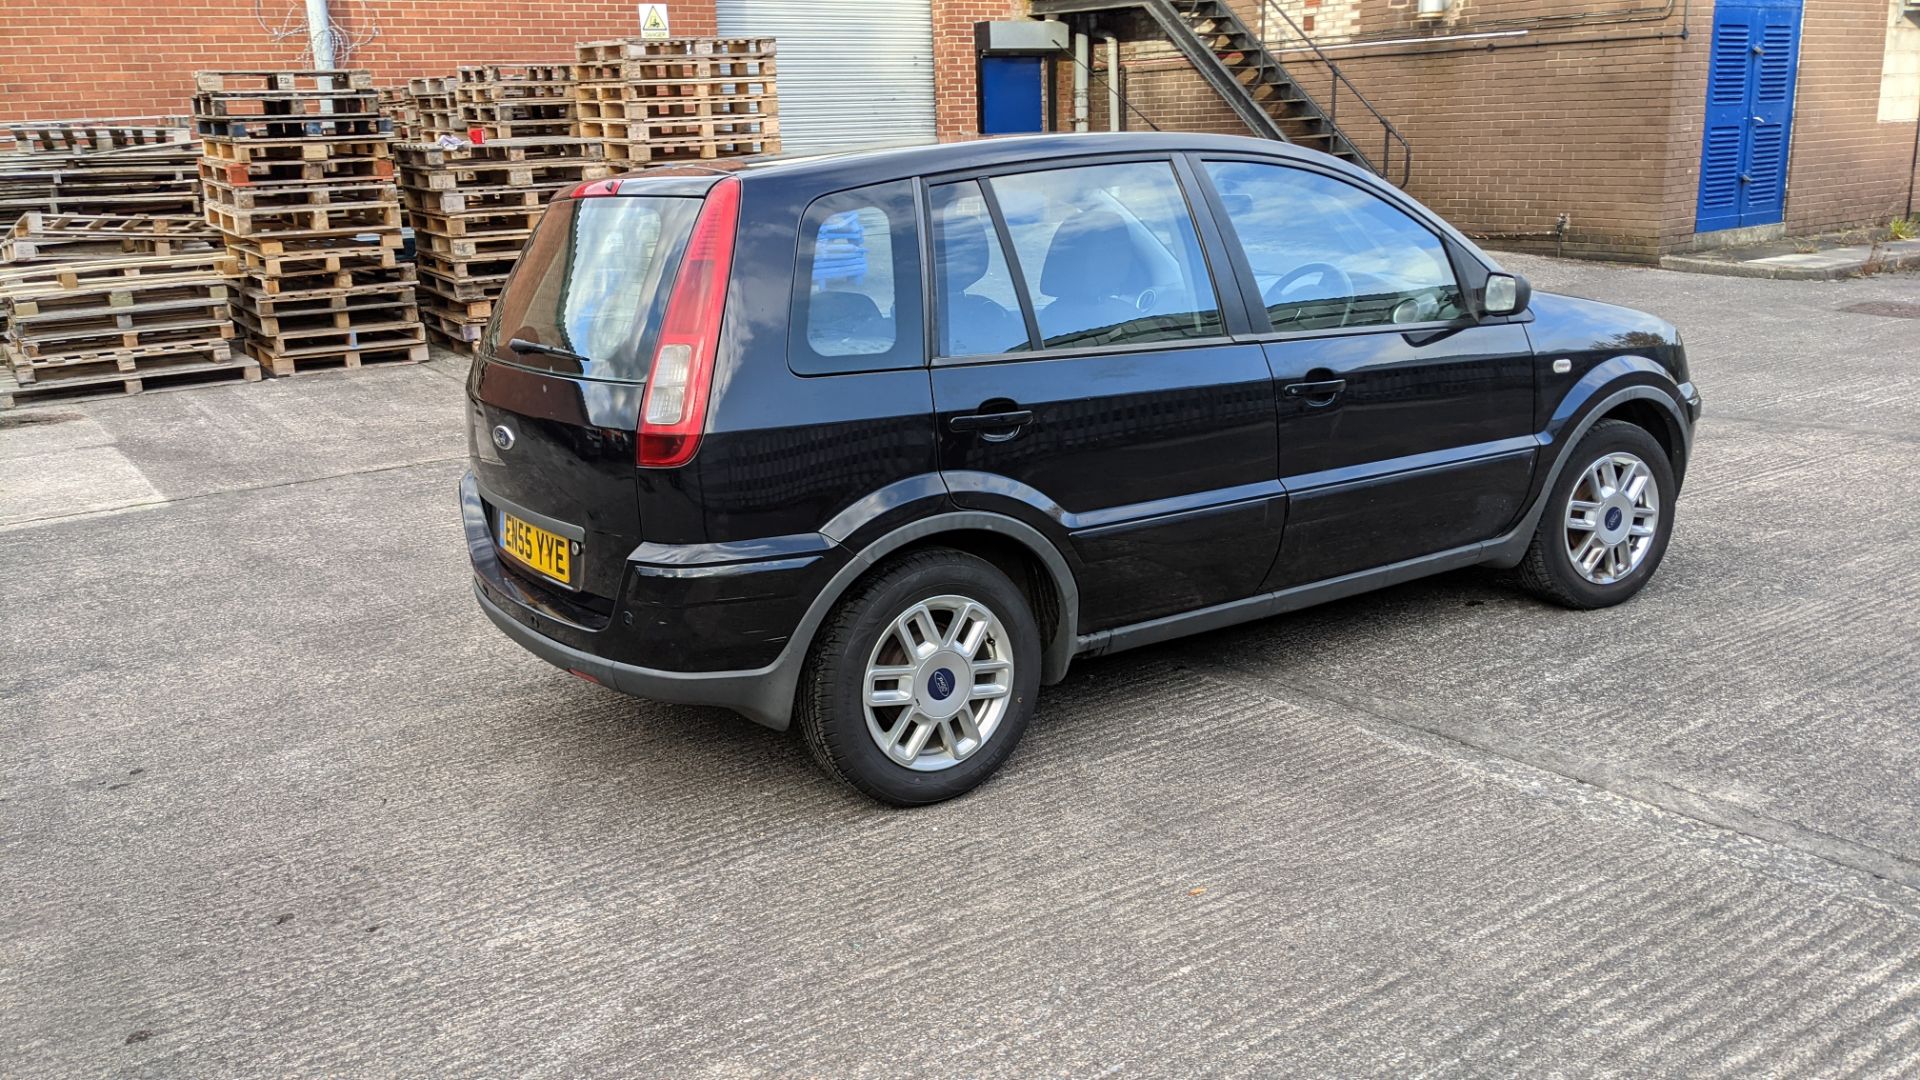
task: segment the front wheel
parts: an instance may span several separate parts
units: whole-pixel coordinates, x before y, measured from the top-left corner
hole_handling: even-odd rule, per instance
[[[1569,453],[1568,465],[1554,485],[1532,543],[1518,570],[1522,586],[1537,596],[1574,609],[1594,609],[1621,603],[1641,591],[1662,560],[1673,526],[1673,499],[1677,493],[1672,467],[1663,447],[1642,427],[1621,421],[1605,420],[1597,424]]]
[[[993,565],[963,552],[941,549],[911,554],[880,568],[840,603],[815,642],[801,686],[796,719],[813,755],[828,773],[879,801],[901,806],[924,805],[961,795],[987,780],[1009,756],[1033,713],[1040,665],[1039,631],[1024,595]]]

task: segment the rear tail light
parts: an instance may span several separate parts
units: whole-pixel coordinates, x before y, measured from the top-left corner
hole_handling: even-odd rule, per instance
[[[695,223],[666,306],[658,347],[646,384],[638,434],[637,464],[643,467],[662,468],[684,465],[696,453],[703,433],[736,234],[740,186],[737,178],[727,177],[711,188]]]

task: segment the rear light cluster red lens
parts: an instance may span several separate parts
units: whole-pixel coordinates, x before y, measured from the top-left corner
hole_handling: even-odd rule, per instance
[[[666,306],[658,347],[646,385],[639,426],[637,460],[641,467],[666,468],[683,465],[694,456],[703,435],[737,228],[740,183],[730,176],[718,182],[707,195],[693,229]]]

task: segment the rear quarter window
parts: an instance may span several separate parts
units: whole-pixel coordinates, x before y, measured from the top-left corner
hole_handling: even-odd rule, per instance
[[[916,200],[912,182],[902,180],[839,192],[816,199],[801,216],[789,345],[790,366],[796,373],[810,374],[907,368],[924,365],[925,355]]]

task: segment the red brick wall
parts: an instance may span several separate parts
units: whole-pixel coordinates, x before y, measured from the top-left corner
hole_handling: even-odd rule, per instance
[[[1787,192],[1787,222],[1790,233],[1814,233],[1867,225],[1883,225],[1905,210],[1916,124],[1878,121],[1882,62],[1887,39],[1888,6],[1881,0],[1808,0],[1804,9],[1800,65]]]
[[[252,0],[0,0],[0,120],[72,118],[183,113],[188,109],[195,69],[292,67],[298,63],[305,41],[274,42],[254,17]],[[576,41],[637,34],[636,4],[620,0],[333,0],[334,17],[351,33],[378,27],[379,36],[352,55],[343,66],[371,68],[382,86],[416,76],[451,74],[460,63],[568,58]],[[679,0],[668,5],[674,33],[697,35],[714,33],[713,0]],[[299,0],[264,0],[263,7],[276,25],[290,8],[297,17],[303,9]]]
[[[976,58],[973,27],[976,22],[1024,18],[1026,10],[1025,0],[932,0],[936,101],[936,133],[942,141],[977,137],[979,132]]]

